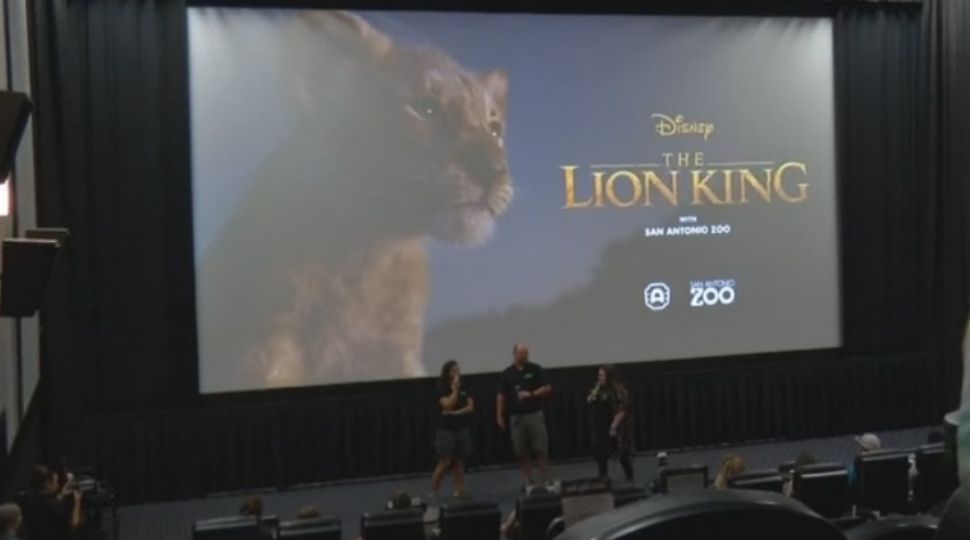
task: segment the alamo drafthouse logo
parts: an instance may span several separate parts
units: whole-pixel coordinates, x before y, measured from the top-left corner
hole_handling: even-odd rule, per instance
[[[661,311],[669,306],[671,299],[671,292],[669,287],[663,282],[654,282],[647,285],[644,290],[644,302],[647,308],[653,311]]]
[[[560,165],[564,189],[563,210],[618,208],[742,205],[755,204],[801,204],[809,199],[810,178],[808,165],[803,161],[784,159],[766,159],[762,156],[710,156],[701,151],[665,148],[644,162],[580,164]],[[715,123],[689,119],[681,114],[672,115],[656,113],[651,116],[655,123],[652,130],[664,145],[673,139],[694,138],[706,143],[716,132]]]

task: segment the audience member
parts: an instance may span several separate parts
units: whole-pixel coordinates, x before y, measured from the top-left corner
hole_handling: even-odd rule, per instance
[[[519,521],[517,516],[517,512],[513,510],[502,524],[500,528],[502,537],[510,540],[518,538]],[[547,495],[553,492],[542,486],[536,486],[530,491],[529,496],[534,496]]]
[[[794,466],[795,470],[810,465],[816,464],[817,460],[815,456],[809,452],[805,451],[801,451],[796,457],[794,461]]]
[[[23,515],[26,531],[31,540],[62,540],[69,537],[80,528],[82,521],[81,507],[82,497],[79,491],[60,489],[61,484],[57,473],[44,466],[35,466],[31,476],[31,489],[25,500]]]
[[[20,526],[22,522],[22,517],[20,509],[17,504],[10,503],[0,505],[0,540],[17,540]]]
[[[261,538],[268,540],[274,537],[273,531],[263,522],[263,501],[257,496],[251,496],[244,501],[239,510],[240,515],[254,517],[257,519]]]
[[[806,451],[801,451],[796,457],[794,461],[792,470],[788,471],[783,490],[785,495],[789,496],[793,496],[793,479],[795,472],[806,466],[816,464],[817,460],[814,455]]]
[[[878,436],[872,433],[866,433],[861,436],[856,438],[857,445],[857,456],[877,451],[882,449],[882,443]],[[850,493],[855,493],[858,486],[858,472],[856,469],[854,458],[848,467],[848,482]]]
[[[300,508],[297,514],[297,519],[301,520],[310,519],[316,519],[321,517],[321,514],[317,507],[312,505],[308,505]]]
[[[668,454],[664,451],[659,451],[656,456],[657,463],[656,467],[655,478],[653,482],[652,491],[655,493],[660,493],[661,489],[660,484],[660,480],[668,466]]]
[[[713,487],[720,490],[727,489],[730,480],[743,473],[746,469],[743,459],[739,456],[734,454],[728,454],[722,460],[720,468],[714,482]]]
[[[413,505],[413,498],[411,494],[403,491],[394,494],[388,504],[389,509],[396,510],[410,509]]]

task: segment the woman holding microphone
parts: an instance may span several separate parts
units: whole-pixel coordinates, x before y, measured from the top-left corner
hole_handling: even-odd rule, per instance
[[[612,449],[616,451],[627,481],[632,481],[634,476],[631,456],[633,444],[632,423],[629,394],[625,386],[618,380],[614,366],[603,366],[598,369],[597,383],[587,395],[587,402],[590,408],[590,412],[592,443],[600,477],[608,477],[608,459]]]
[[[433,494],[437,497],[444,475],[451,469],[454,479],[454,497],[464,497],[464,461],[472,451],[470,428],[471,415],[474,411],[474,401],[462,387],[460,369],[456,360],[448,360],[442,367],[438,383],[437,400],[436,407],[438,411],[435,439],[435,449],[438,459],[432,478]]]

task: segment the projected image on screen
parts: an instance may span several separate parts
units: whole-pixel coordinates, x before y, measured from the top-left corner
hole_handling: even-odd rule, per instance
[[[512,342],[529,342],[535,360],[552,367],[831,347],[839,344],[831,41],[831,22],[819,19],[498,15],[193,8],[189,10],[194,211],[201,390],[211,392],[380,380],[432,375],[446,358],[458,358],[466,372],[497,371],[509,362]]]

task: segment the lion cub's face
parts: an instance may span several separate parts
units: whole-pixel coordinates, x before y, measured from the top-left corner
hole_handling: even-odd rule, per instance
[[[328,135],[320,140],[322,159],[338,162],[343,171],[340,198],[349,199],[348,209],[364,204],[383,224],[409,234],[427,234],[443,240],[466,244],[480,243],[490,236],[496,218],[508,208],[513,192],[505,150],[507,78],[504,72],[473,73],[439,50],[398,44],[357,15],[345,12],[312,12],[288,37],[301,65],[297,95],[302,114],[315,116],[303,121]]]
[[[403,51],[395,55],[394,72],[404,84],[396,87],[400,120],[399,131],[391,127],[392,135],[401,139],[396,143],[412,157],[411,164],[402,168],[401,173],[410,176],[399,179],[411,189],[412,200],[433,237],[464,244],[473,244],[486,240],[492,232],[495,219],[507,209],[513,194],[505,148],[507,79],[504,73],[495,71],[482,75],[466,71],[448,57],[438,51]]]

